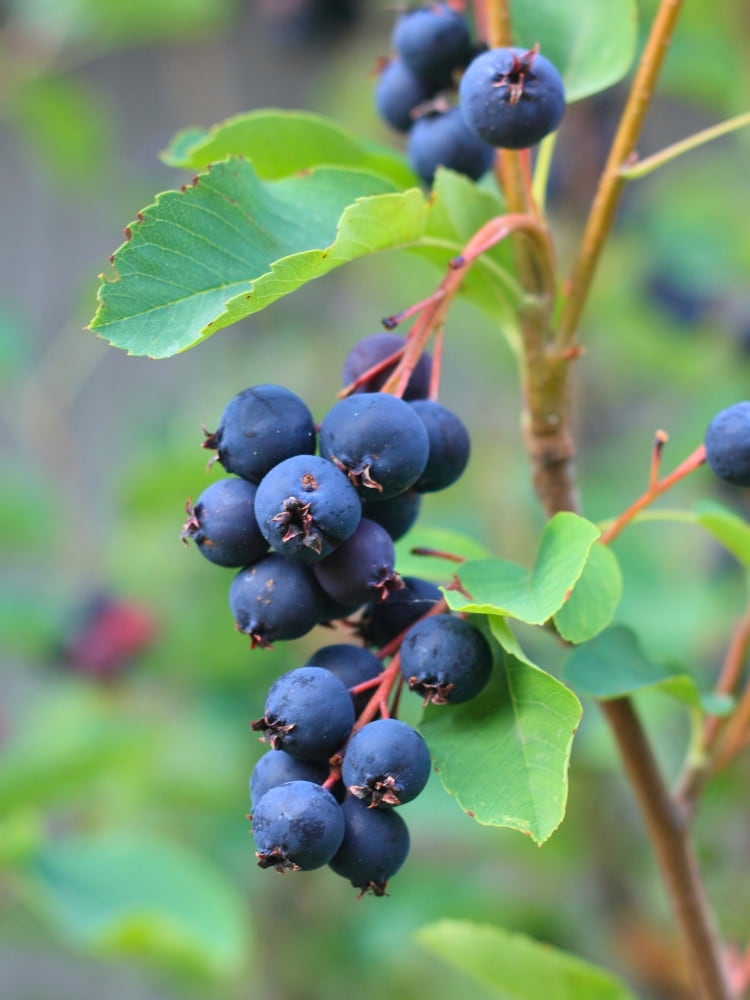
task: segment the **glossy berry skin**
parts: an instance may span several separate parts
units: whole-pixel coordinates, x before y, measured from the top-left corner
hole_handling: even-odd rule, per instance
[[[370,645],[381,647],[389,643],[425,614],[442,598],[442,594],[436,585],[420,578],[409,576],[403,576],[404,587],[390,594],[384,601],[368,603],[362,611],[358,629],[364,641]]]
[[[433,492],[444,489],[456,482],[465,469],[470,455],[470,437],[465,425],[456,414],[435,400],[418,400],[411,404],[424,423],[428,433],[430,447],[428,461],[424,471],[412,488],[419,493]]]
[[[342,373],[342,383],[345,388],[350,385],[366,372],[398,351],[404,349],[405,339],[395,333],[380,332],[364,337],[351,348],[344,361]],[[409,378],[402,398],[407,401],[427,397],[429,390],[432,366],[431,357],[423,352]],[[354,394],[379,391],[394,370],[396,363],[391,363],[378,374],[370,378],[357,388],[353,390]]]
[[[240,570],[230,585],[229,602],[237,630],[251,636],[253,646],[270,646],[274,641],[298,638],[312,629],[317,622],[323,607],[323,597],[310,569],[301,563],[288,560],[272,552],[252,565]]]
[[[254,808],[252,820],[258,865],[262,868],[272,867],[281,872],[291,870],[310,870],[324,866],[331,860],[340,846],[344,836],[345,824],[343,812],[331,793],[316,783],[303,780],[294,780],[271,788],[259,799]]]
[[[296,759],[325,761],[341,749],[352,729],[355,720],[353,704],[348,689],[340,679],[323,667],[307,666],[289,671],[279,676],[269,689],[262,718],[252,723],[252,730],[263,733],[261,738],[275,750],[284,750]]]
[[[392,592],[403,586],[401,578],[395,571],[395,550],[391,539],[386,530],[374,522],[363,518],[353,535],[325,559],[314,565],[313,571],[320,586],[334,600],[343,605],[349,603],[360,605],[372,600],[383,600]]]
[[[705,436],[705,447],[707,463],[716,476],[733,486],[750,487],[750,401],[742,401],[721,411],[712,419]]]
[[[467,125],[459,108],[453,108],[447,111],[427,114],[417,120],[409,134],[406,150],[408,160],[413,170],[427,186],[432,185],[438,167],[449,168],[475,181],[480,179],[492,166],[495,154],[494,148],[476,135]]]
[[[440,705],[461,703],[477,695],[489,680],[492,667],[492,653],[486,639],[470,622],[449,613],[429,617],[413,625],[406,635],[401,646],[401,671],[409,687],[424,697],[425,701]]]
[[[294,780],[305,780],[320,784],[326,782],[330,769],[326,762],[298,760],[283,750],[268,750],[257,762],[252,772],[249,783],[251,809],[270,788]]]
[[[418,517],[421,505],[421,495],[412,489],[388,500],[372,502],[365,501],[362,505],[362,516],[374,521],[383,527],[394,542],[402,537],[411,529]]]
[[[182,531],[182,538],[194,541],[202,555],[214,563],[226,567],[242,567],[259,560],[268,550],[268,543],[258,528],[254,510],[256,486],[240,478],[225,478],[212,483],[200,495],[194,505],[188,504],[188,519]]]
[[[385,896],[388,880],[401,868],[409,852],[410,840],[407,825],[396,810],[372,809],[355,797],[349,795],[341,805],[345,823],[345,833],[340,847],[329,863],[330,868],[337,874],[347,879],[362,893],[370,892],[376,896]]]
[[[262,384],[245,389],[230,400],[224,410],[217,431],[206,436],[203,447],[216,450],[218,459],[226,470],[257,484],[268,471],[286,458],[300,454],[313,454],[316,446],[316,434],[312,416],[306,404],[294,393],[282,386],[271,384]]]
[[[382,672],[382,663],[372,652],[362,647],[346,643],[336,643],[321,648],[308,658],[308,665],[321,667],[330,671],[349,689],[379,676]],[[367,704],[374,688],[371,688],[356,695],[351,695],[356,715],[362,711]]]
[[[426,80],[445,81],[449,79],[453,70],[466,64],[469,57],[471,45],[468,23],[464,15],[454,10],[445,3],[432,3],[403,14],[397,21],[392,38],[393,47],[412,72]]]
[[[325,557],[354,532],[361,518],[361,501],[355,488],[343,472],[325,459],[310,455],[297,455],[283,461],[268,472],[258,486],[254,509],[259,528],[271,546],[286,557],[310,563]]]
[[[342,779],[349,792],[371,807],[398,806],[414,799],[424,789],[430,773],[430,756],[425,742],[417,731],[400,720],[389,718],[376,720],[365,725],[352,736],[347,746],[342,766]]]
[[[423,472],[429,456],[429,438],[423,423],[407,402],[388,394],[376,392],[353,395],[340,400],[325,415],[320,432],[320,454],[348,474],[363,499],[371,501],[386,500],[408,490]]]
[[[397,57],[387,63],[381,71],[376,83],[374,96],[376,108],[381,118],[394,129],[401,132],[408,132],[414,123],[412,112],[420,105],[431,99],[436,93],[435,85],[417,76]]]
[[[476,57],[470,64],[462,77],[459,89],[460,108],[467,125],[476,136],[493,146],[504,148],[525,148],[537,143],[560,125],[565,109],[565,94],[562,79],[551,62],[534,50],[513,47],[492,49]]]

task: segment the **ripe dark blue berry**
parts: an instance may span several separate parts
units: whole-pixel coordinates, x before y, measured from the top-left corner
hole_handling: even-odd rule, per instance
[[[352,395],[341,400],[325,415],[320,432],[320,454],[346,472],[364,500],[386,500],[408,490],[422,473],[427,463],[429,451],[429,440],[425,426],[407,402],[391,395],[377,392]]]
[[[436,87],[432,83],[421,78],[412,72],[400,58],[394,58],[387,63],[380,72],[375,89],[375,104],[378,112],[385,122],[398,131],[408,132],[414,121],[412,111],[432,98],[436,92]]]
[[[430,448],[427,466],[413,487],[419,493],[439,491],[453,484],[462,474],[468,462],[470,451],[470,439],[466,427],[457,415],[435,400],[416,400],[411,404],[424,423],[428,433]]]
[[[370,892],[377,897],[385,895],[388,881],[400,868],[408,855],[410,844],[408,828],[399,813],[393,810],[367,808],[366,804],[354,797],[347,797],[341,806],[345,822],[345,833],[340,847],[329,863],[330,868],[339,875],[347,879],[362,893]]]
[[[430,4],[404,13],[397,21],[392,38],[393,47],[408,67],[416,74],[426,80],[444,81],[449,79],[453,70],[466,64],[471,50],[471,43],[468,22],[464,16],[444,2]]]
[[[741,487],[750,487],[750,401],[742,401],[721,411],[712,419],[705,436],[706,461],[716,476],[733,485]]]
[[[303,780],[294,780],[271,788],[259,799],[254,808],[252,820],[258,865],[262,868],[272,867],[281,872],[288,870],[310,870],[324,866],[331,860],[340,846],[344,835],[345,823],[342,809],[329,791],[316,783]]]
[[[425,614],[442,598],[442,593],[434,583],[415,577],[403,576],[404,587],[392,593],[383,601],[368,603],[363,610],[358,625],[358,632],[367,644],[382,647],[394,639]]]
[[[395,552],[391,537],[383,527],[363,517],[353,535],[338,547],[330,556],[314,565],[313,571],[318,582],[324,591],[336,601],[343,605],[348,603],[360,605],[374,599],[384,600],[392,591],[400,589],[404,584],[395,570]]]
[[[188,519],[183,528],[182,535],[183,540],[192,539],[205,557],[216,564],[226,567],[239,567],[246,566],[262,557],[268,551],[268,543],[258,528],[254,511],[256,486],[241,478],[226,478],[212,483],[200,495],[194,505],[187,504]]]
[[[345,388],[350,385],[372,368],[378,365],[405,346],[405,339],[394,333],[381,332],[365,336],[351,348],[344,361],[342,373],[342,383]],[[408,401],[428,396],[432,366],[429,354],[422,353],[409,378],[402,398]],[[377,392],[394,371],[397,362],[392,362],[357,388],[353,393]]]
[[[412,489],[388,500],[372,502],[365,501],[362,506],[362,516],[376,522],[386,529],[392,540],[396,541],[407,533],[417,520],[421,505],[421,495]]]
[[[511,48],[492,49],[476,57],[464,72],[459,88],[459,99],[461,111],[468,126],[476,136],[493,146],[504,148],[524,148],[535,144],[558,127],[565,111],[565,94],[562,79],[553,64],[534,49]]]
[[[241,569],[232,582],[229,593],[229,604],[237,629],[251,637],[253,646],[270,646],[274,641],[298,638],[312,629],[317,623],[323,609],[323,598],[311,570],[304,564],[285,559],[273,552],[250,566]]]
[[[285,751],[280,749],[269,751],[259,758],[252,772],[249,783],[251,809],[270,788],[294,780],[304,780],[322,784],[326,781],[330,771],[328,764],[320,761],[297,760]]]
[[[349,689],[379,676],[382,671],[382,663],[372,652],[362,647],[346,643],[336,643],[321,648],[308,658],[308,665],[321,667],[330,671]],[[364,709],[372,693],[371,689],[352,696],[355,712],[358,714]]]
[[[271,545],[285,556],[305,562],[314,562],[331,553],[337,545],[353,533],[361,518],[361,501],[355,488],[345,474],[325,459],[310,455],[298,455],[283,461],[268,472],[258,486],[254,509],[260,530]]]
[[[492,652],[484,636],[468,620],[446,613],[429,617],[413,625],[404,638],[400,653],[401,671],[410,688],[423,696],[425,701],[439,705],[460,703],[477,695],[488,681],[492,667]]]
[[[290,390],[275,384],[261,384],[244,390],[230,400],[224,410],[217,430],[204,438],[203,447],[216,450],[218,459],[226,470],[257,484],[274,465],[293,455],[314,453],[316,443],[315,429],[311,413],[304,402]]]
[[[322,667],[307,666],[283,673],[272,685],[266,699],[263,717],[252,723],[252,730],[263,733],[261,738],[275,750],[283,749],[292,756],[304,760],[327,760],[342,748],[352,729],[355,720],[353,704],[348,689],[341,680],[330,671]]]
[[[347,746],[342,766],[342,778],[349,791],[369,806],[398,806],[414,799],[424,789],[430,773],[430,758],[428,749],[421,735],[406,723],[392,718],[376,720],[365,725],[352,736]]]
[[[445,167],[467,176],[472,180],[479,180],[493,165],[495,149],[476,134],[466,123],[459,108],[452,108],[447,111],[430,113],[418,118],[410,132],[406,150],[409,163],[414,171],[426,185],[431,185],[438,167]]]

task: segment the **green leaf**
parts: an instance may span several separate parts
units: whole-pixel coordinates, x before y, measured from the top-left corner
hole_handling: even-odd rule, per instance
[[[490,925],[447,919],[425,926],[415,933],[419,943],[503,1000],[635,1000],[634,994],[607,971],[568,953],[520,934],[512,933]]]
[[[499,665],[485,690],[473,700],[459,706],[427,706],[421,727],[446,790],[455,797],[462,809],[483,825],[512,828],[528,835],[540,845],[551,836],[564,817],[567,794],[567,772],[572,741],[581,716],[581,706],[575,695],[557,680],[540,669],[509,654],[501,653]]]
[[[393,151],[359,139],[331,120],[309,112],[263,109],[237,115],[207,131],[192,128],[179,132],[161,158],[169,165],[190,170],[203,170],[208,164],[239,155],[250,160],[258,176],[264,180],[277,180],[308,169],[329,166],[357,168],[389,178],[400,187],[414,187],[419,181],[406,164],[404,158]]]
[[[471,561],[460,567],[458,573],[462,585],[471,597],[452,591],[446,595],[450,607],[455,610],[512,617],[531,624],[543,624],[562,606],[568,593],[580,577],[592,547],[600,531],[590,522],[572,513],[564,512],[556,515],[545,524],[535,565],[531,571],[510,562],[497,559]]]
[[[731,553],[746,567],[750,567],[750,526],[745,520],[716,502],[706,500],[695,504],[694,509],[698,523],[709,532]]]
[[[543,55],[551,60],[561,73],[566,87],[566,97],[569,103],[598,92],[616,83],[626,75],[633,61],[637,42],[638,12],[635,0],[565,0],[513,0],[511,7],[514,38],[514,44],[529,48],[538,42]]]
[[[577,644],[591,639],[610,624],[622,595],[622,575],[617,558],[608,546],[593,545],[582,574],[569,597],[554,617],[556,627],[561,636],[568,641]]]
[[[643,651],[637,636],[629,627],[617,625],[606,630],[587,643],[576,648],[564,664],[563,676],[577,691],[602,699],[622,697],[647,688],[655,688],[691,706],[714,712],[717,707],[726,709],[725,705],[717,704],[712,694],[703,695],[692,676],[670,665],[654,663]]]
[[[90,328],[131,354],[164,358],[185,350],[225,326],[255,312],[303,284],[354,258],[411,241],[424,227],[426,204],[421,192],[392,193],[390,182],[366,173],[327,168],[275,182],[263,182],[245,160],[220,162],[183,191],[163,193],[126,231],[129,240],[114,254],[115,277],[100,287],[100,306]]]
[[[102,954],[133,955],[219,976],[234,974],[242,968],[248,943],[248,929],[241,893],[231,879],[181,843],[152,835],[120,832],[84,835],[48,844],[37,857],[30,871],[34,886],[43,904],[63,933],[78,945]]]
[[[455,575],[458,565],[456,561],[437,556],[413,554],[412,550],[419,548],[452,555],[464,559],[483,559],[488,555],[487,550],[473,538],[446,529],[423,526],[419,524],[396,543],[396,568],[401,575],[419,576],[425,579],[443,582]]]

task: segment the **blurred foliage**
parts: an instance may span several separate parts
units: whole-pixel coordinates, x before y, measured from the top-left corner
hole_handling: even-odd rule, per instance
[[[338,361],[361,335],[434,288],[435,269],[412,255],[357,262],[184,357],[157,364],[122,358],[79,331],[92,309],[94,279],[123,225],[165,175],[135,159],[131,91],[107,75],[113,60],[122,59],[134,83],[150,50],[164,64],[182,44],[188,72],[209,43],[223,44],[221,64],[249,65],[270,49],[278,76],[292,77],[296,105],[337,114],[348,128],[387,142],[371,111],[364,67],[387,49],[391,15],[372,3],[343,46],[285,45],[283,33],[264,34],[251,5],[179,0],[142,3],[15,0],[0,21],[2,139],[18,183],[33,179],[22,208],[29,221],[8,244],[0,316],[4,484],[0,502],[2,678],[0,682],[0,977],[13,1000],[100,997],[227,1000],[252,995],[281,1000],[335,1000],[355,989],[360,1000],[393,997],[453,1000],[467,982],[414,941],[415,931],[444,918],[493,924],[532,936],[630,976],[641,997],[685,996],[669,914],[606,729],[588,698],[574,748],[567,819],[541,851],[526,838],[472,824],[433,777],[424,796],[408,807],[413,853],[384,900],[364,899],[326,871],[282,877],[256,869],[246,818],[248,775],[261,749],[249,731],[271,679],[335,637],[328,629],[269,653],[252,652],[232,628],[225,593],[231,576],[179,544],[184,502],[207,483],[200,422],[214,426],[227,399],[252,382],[282,381],[308,400],[319,420],[339,389]],[[577,429],[584,514],[595,521],[615,515],[643,489],[655,429],[667,430],[666,468],[694,449],[714,411],[748,395],[750,364],[746,158],[748,137],[737,134],[676,163],[629,190],[585,320],[587,351],[578,375]],[[460,533],[505,559],[529,566],[543,520],[528,482],[518,430],[518,390],[510,350],[488,320],[466,303],[458,303],[447,329],[443,397],[471,427],[475,455],[460,486],[425,500],[421,526]],[[616,622],[637,630],[646,659],[690,673],[703,691],[713,684],[731,628],[747,600],[745,569],[696,523],[642,521],[614,544],[625,584]],[[688,3],[645,139],[650,150],[749,104],[747,4]],[[747,850],[747,756],[708,788],[695,829],[710,893],[727,939],[740,942],[747,932],[748,901],[736,888]],[[588,169],[561,135],[551,210],[563,261],[573,245],[621,95],[617,89],[577,108],[570,125],[592,160]],[[84,671],[70,653],[95,594],[143,608],[153,618],[153,636],[104,680]],[[637,698],[669,777],[675,777],[689,737],[687,714],[678,703],[651,690]],[[716,499],[745,519],[750,503],[744,491],[723,491],[703,469],[678,486],[661,506],[689,510],[697,500]],[[551,637],[520,628],[519,639],[533,661],[558,674],[564,655]],[[155,136],[145,101],[137,128],[152,141],[149,163],[176,129],[194,123],[189,106]],[[84,252],[75,243],[79,225],[94,218],[102,226]],[[225,111],[276,103],[270,88]],[[85,187],[106,178],[106,207]],[[405,718],[417,721],[419,704],[404,704]],[[5,184],[4,205],[23,196]]]

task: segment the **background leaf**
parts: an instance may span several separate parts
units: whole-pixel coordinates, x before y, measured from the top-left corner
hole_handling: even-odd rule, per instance
[[[534,666],[501,651],[497,668],[488,686],[479,696],[460,706],[427,706],[421,727],[446,790],[455,796],[461,808],[483,825],[515,828],[542,844],[562,822],[567,796],[567,770],[573,737],[581,716],[581,707],[575,695],[556,679]]]
[[[418,942],[504,1000],[635,1000],[634,994],[607,971],[565,952],[520,934],[513,934],[494,926],[454,920],[442,920],[417,930],[416,937]]]
[[[599,536],[599,531],[594,525],[575,514],[565,512],[557,514],[546,523],[533,569],[528,571],[514,563],[497,559],[470,561],[458,569],[458,577],[471,598],[455,591],[448,592],[446,596],[450,607],[455,610],[508,616],[532,624],[543,624],[562,606],[567,594],[581,575],[592,545]]]
[[[515,44],[529,48],[539,42],[542,54],[554,63],[563,76],[568,103],[601,91],[619,81],[628,71],[633,61],[637,39],[638,13],[635,0],[566,0],[565,4],[557,0],[513,0],[511,8]]]
[[[575,585],[569,597],[554,616],[555,625],[563,638],[572,643],[580,643],[589,640],[610,624],[622,595],[622,576],[617,558],[609,547],[604,545],[593,545],[581,576]]]

